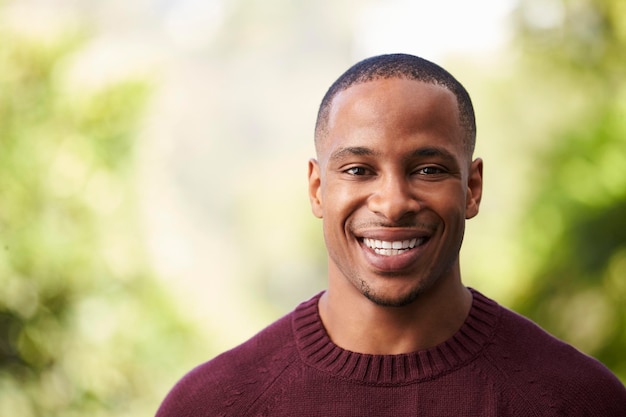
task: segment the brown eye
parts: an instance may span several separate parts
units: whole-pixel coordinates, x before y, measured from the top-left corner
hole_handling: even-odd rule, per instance
[[[344,171],[348,174],[358,176],[366,175],[369,172],[365,169],[367,168],[356,166],[358,167],[352,167]]]
[[[432,166],[427,166],[429,167],[424,167],[418,170],[417,173],[423,175],[436,175],[444,173],[444,171],[440,168]]]

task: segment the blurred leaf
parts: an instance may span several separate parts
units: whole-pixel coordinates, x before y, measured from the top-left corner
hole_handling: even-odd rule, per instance
[[[22,38],[13,32],[0,32],[0,255],[0,415],[39,416],[100,416],[151,415],[172,382],[195,361],[194,353],[206,345],[173,307],[165,291],[146,264],[134,210],[132,180],[136,131],[151,87],[146,82],[131,80],[107,86],[93,92],[71,91],[59,81],[66,59],[80,48],[83,37],[78,35],[44,41]]]
[[[626,248],[626,109],[626,67],[623,53],[626,49],[626,34],[623,16],[625,2],[614,0],[555,1],[543,3],[530,0],[523,0],[518,10],[519,40],[527,53],[525,57],[528,67],[540,71],[541,77],[537,77],[534,92],[541,91],[542,84],[560,83],[562,100],[577,99],[579,103],[576,110],[569,114],[568,123],[557,132],[551,145],[546,147],[536,158],[537,169],[532,180],[538,185],[521,226],[525,255],[535,267],[528,289],[519,298],[515,308],[528,315],[552,332],[599,359],[626,381],[626,360],[623,354],[626,348],[626,290],[617,281],[626,279],[623,261]],[[531,19],[534,15],[531,9],[552,8],[555,17],[549,24]],[[541,94],[536,94],[534,100],[542,100]]]

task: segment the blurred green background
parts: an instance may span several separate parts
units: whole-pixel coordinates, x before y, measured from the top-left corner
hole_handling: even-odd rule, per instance
[[[626,2],[619,0],[528,0],[489,2],[364,1],[309,2],[236,0],[52,1],[0,1],[0,415],[28,417],[75,416],[151,416],[172,384],[193,366],[242,341],[324,287],[325,255],[319,222],[310,214],[306,192],[306,160],[313,155],[312,132],[317,106],[325,90],[340,73],[357,60],[376,53],[408,51],[442,63],[466,85],[475,102],[479,132],[477,155],[485,160],[485,198],[479,218],[469,222],[462,257],[465,282],[537,321],[540,325],[600,360],[626,382],[626,163]]]

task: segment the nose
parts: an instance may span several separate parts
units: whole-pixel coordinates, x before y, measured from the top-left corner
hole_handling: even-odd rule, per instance
[[[402,176],[394,176],[387,176],[383,181],[377,182],[376,189],[371,195],[368,200],[368,209],[391,222],[396,222],[419,211],[420,207],[420,203],[415,192],[414,187],[410,184],[409,179]]]

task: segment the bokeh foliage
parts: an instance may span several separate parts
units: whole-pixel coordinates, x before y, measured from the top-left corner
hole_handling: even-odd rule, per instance
[[[151,416],[162,397],[180,374],[215,353],[181,318],[146,264],[135,209],[133,181],[138,123],[151,88],[145,83],[131,80],[86,91],[71,85],[66,72],[86,37],[76,34],[58,39],[35,40],[4,31],[0,35],[0,415],[33,416]],[[520,71],[532,75],[523,99],[542,104],[559,119],[543,137],[528,140],[537,153],[535,169],[528,179],[534,187],[520,230],[520,294],[512,307],[530,316],[552,332],[599,358],[626,381],[626,280],[626,153],[626,99],[623,56],[626,49],[625,3],[621,0],[521,0],[516,14],[518,42],[514,47],[525,65]],[[281,246],[269,260],[250,273],[250,281],[269,282],[275,263],[286,265]],[[256,34],[243,47],[239,32],[228,24],[226,44],[229,55],[247,48],[259,51]],[[251,214],[240,241],[245,241],[258,219],[258,206],[248,205]],[[347,26],[337,21],[344,44],[339,55],[343,60],[349,49]],[[276,38],[292,38],[294,19],[280,19],[288,36],[277,30]],[[318,30],[312,19],[306,37]],[[294,269],[286,268],[285,277],[293,280]],[[204,189],[213,197],[213,189],[202,180]],[[236,61],[234,70],[249,69]],[[242,252],[255,253],[252,244]],[[520,126],[529,122],[520,114]],[[234,71],[234,78],[248,76]]]
[[[552,100],[551,111],[560,114],[562,122],[543,138],[534,161],[534,172],[529,179],[536,185],[521,226],[526,273],[532,276],[526,290],[521,293],[514,308],[536,320],[550,331],[599,359],[626,381],[626,230],[626,77],[626,3],[620,0],[572,0],[539,2],[532,0],[522,0],[517,11],[518,39],[526,66],[523,70],[535,73],[532,89],[535,101]],[[533,20],[538,5],[548,9],[551,16],[548,21]],[[541,91],[556,89],[557,94],[548,99]]]
[[[52,39],[37,39],[4,29],[0,36],[0,416],[150,416],[173,381],[172,374],[179,375],[197,361],[194,351],[194,331],[173,308],[167,295],[146,265],[135,209],[132,182],[133,162],[138,123],[151,87],[145,82],[128,80],[88,90],[74,87],[66,75],[73,55],[84,41],[84,34],[76,33]]]

